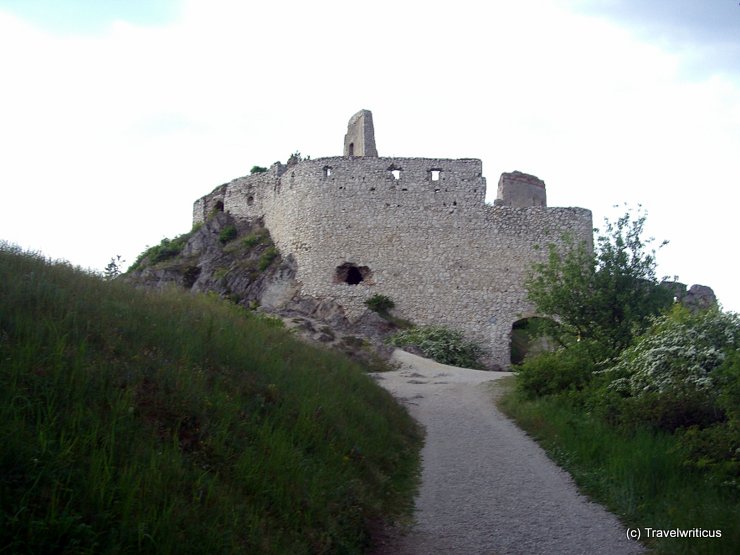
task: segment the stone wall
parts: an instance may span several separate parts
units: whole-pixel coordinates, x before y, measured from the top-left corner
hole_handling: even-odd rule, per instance
[[[355,318],[365,310],[364,301],[378,292],[394,299],[398,314],[421,324],[442,324],[464,331],[468,337],[480,341],[487,350],[489,362],[509,367],[509,340],[513,322],[535,314],[526,299],[523,281],[533,262],[545,259],[548,243],[560,243],[564,232],[590,243],[592,236],[591,212],[581,208],[548,208],[544,205],[544,182],[541,196],[534,195],[533,206],[485,205],[486,184],[480,160],[468,159],[374,158],[334,157],[303,161],[291,166],[276,164],[267,172],[240,178],[220,187],[194,204],[194,222],[202,221],[210,211],[222,208],[236,217],[248,219],[262,218],[283,255],[292,254],[297,262],[297,276],[304,295],[333,299],[344,307],[349,318]]]

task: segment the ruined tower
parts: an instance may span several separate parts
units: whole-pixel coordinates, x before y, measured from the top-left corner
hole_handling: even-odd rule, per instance
[[[351,117],[348,123],[348,127],[344,142],[344,157],[378,157],[375,141],[372,114],[369,110],[362,109]]]
[[[535,176],[517,171],[510,173],[503,173],[498,183],[497,197],[494,203],[499,206],[502,205],[514,207],[547,207],[545,182]]]

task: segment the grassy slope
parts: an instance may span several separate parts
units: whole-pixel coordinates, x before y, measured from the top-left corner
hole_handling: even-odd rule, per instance
[[[408,512],[416,480],[420,433],[407,414],[356,365],[342,357],[299,343],[276,325],[218,300],[172,291],[162,294],[140,291],[0,245],[0,552],[67,552],[288,553],[361,552],[369,523]]]
[[[509,389],[498,401],[499,407],[540,443],[554,461],[569,472],[583,492],[605,505],[616,514],[620,515],[627,526],[641,529],[644,537],[644,528],[691,530],[697,528],[722,531],[722,539],[669,538],[644,542],[657,552],[673,554],[688,553],[735,553],[740,542],[740,508],[737,501],[737,485],[721,485],[709,483],[701,472],[682,466],[681,446],[676,437],[666,433],[658,433],[645,429],[629,435],[620,432],[591,416],[575,410],[556,396],[548,396],[532,401],[526,399],[517,392],[512,381],[504,385]]]

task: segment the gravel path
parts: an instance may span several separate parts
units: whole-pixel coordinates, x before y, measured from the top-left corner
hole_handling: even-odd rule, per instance
[[[551,462],[542,449],[496,409],[492,402],[490,382],[511,374],[502,372],[492,373],[446,366],[399,350],[393,355],[401,364],[400,370],[375,375],[379,382],[407,405],[412,415],[425,426],[427,434],[423,455],[422,483],[416,503],[416,524],[409,534],[391,540],[377,552],[384,554],[581,554],[625,554],[642,552],[641,546],[627,539],[625,530],[614,516],[579,494],[569,475]]]

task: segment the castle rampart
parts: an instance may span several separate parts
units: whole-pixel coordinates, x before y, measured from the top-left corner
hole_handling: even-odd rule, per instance
[[[480,159],[369,157],[333,157],[302,161],[292,165],[274,164],[267,172],[243,177],[221,186],[194,204],[194,223],[204,220],[210,211],[222,209],[241,219],[263,219],[282,255],[292,254],[297,264],[296,278],[304,295],[332,299],[343,306],[350,320],[365,311],[364,301],[378,292],[394,299],[399,314],[420,324],[441,324],[464,331],[469,338],[479,340],[488,351],[489,360],[506,368],[509,364],[509,337],[515,321],[533,315],[523,284],[532,263],[545,259],[549,243],[560,243],[564,234],[590,242],[592,235],[591,211],[580,208],[546,208],[543,181],[518,172],[501,176],[509,197],[493,207],[484,203],[486,184]],[[524,183],[527,190],[517,197],[516,183]]]

